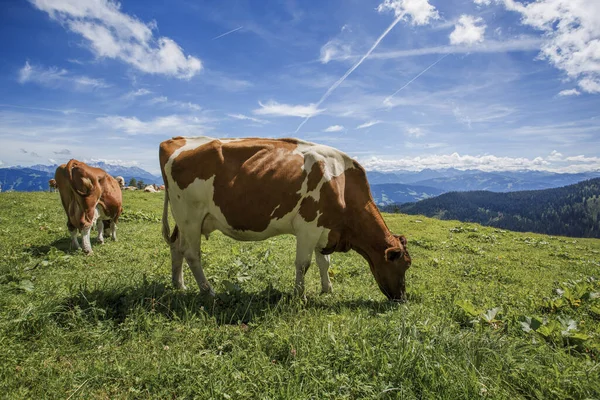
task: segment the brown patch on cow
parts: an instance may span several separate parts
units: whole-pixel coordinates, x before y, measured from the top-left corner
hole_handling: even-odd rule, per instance
[[[323,170],[324,172],[324,164],[321,160],[313,164],[311,171],[308,175],[307,184],[307,192],[310,192],[315,189],[323,177],[324,175]]]
[[[301,198],[300,191],[307,174],[303,169],[303,156],[292,153],[297,147],[298,140],[292,139],[257,139],[253,138],[229,142],[214,140],[191,150],[182,151],[171,164],[172,178],[181,190],[185,189],[197,179],[207,180],[213,177],[214,196],[213,201],[220,209],[230,226],[236,230],[261,232],[265,230],[272,219],[279,219],[291,212],[298,204]],[[164,165],[161,159],[161,168],[164,172]],[[164,150],[161,143],[161,155]]]
[[[179,148],[183,146],[186,142],[185,138],[181,137],[174,137],[174,138],[164,141],[160,144],[159,149],[159,162],[161,167],[161,171],[164,183],[168,186],[168,182],[164,171],[164,167],[168,161],[171,155]]]
[[[311,222],[317,217],[319,208],[319,204],[314,198],[309,196],[303,199],[300,207],[299,212],[303,219],[307,222]]]

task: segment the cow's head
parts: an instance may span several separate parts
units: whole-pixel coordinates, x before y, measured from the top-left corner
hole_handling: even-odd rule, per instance
[[[382,259],[379,264],[375,266],[374,275],[381,290],[390,300],[399,301],[403,301],[406,299],[405,284],[405,273],[411,264],[411,259],[407,250],[407,241],[404,235],[393,235],[392,245],[386,249]]]

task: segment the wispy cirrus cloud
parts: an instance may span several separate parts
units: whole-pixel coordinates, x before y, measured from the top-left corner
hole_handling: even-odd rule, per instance
[[[131,91],[124,96],[127,98],[134,98],[149,95],[153,93],[153,92],[149,90],[144,88],[141,88],[134,91]]]
[[[245,120],[261,124],[265,124],[269,123],[269,121],[256,118],[244,115],[245,114],[226,114],[230,117],[239,120]]]
[[[154,105],[160,105],[164,107],[171,107],[180,109],[184,109],[196,111],[200,111],[202,108],[201,106],[195,103],[190,102],[186,102],[175,100],[171,100],[166,96],[158,96],[149,100],[148,103]]]
[[[456,45],[472,45],[483,41],[486,26],[482,18],[468,15],[461,15],[449,37],[451,44]]]
[[[87,47],[98,57],[118,59],[145,73],[167,75],[182,79],[189,79],[201,71],[203,65],[197,57],[186,55],[177,43],[168,37],[155,37],[153,30],[157,28],[156,22],[145,23],[134,17],[122,12],[118,2],[111,0],[84,1],[76,0],[29,0],[35,7],[45,12],[72,32],[82,36],[86,41]]]
[[[563,90],[558,93],[558,96],[564,97],[565,96],[578,96],[581,94],[578,90],[574,88],[574,89]]]
[[[382,121],[376,120],[370,120],[372,121],[368,121],[362,124],[357,126],[355,129],[360,130],[358,129],[363,129],[371,127],[378,124],[382,123]]]
[[[32,65],[26,61],[24,66],[18,71],[18,80],[21,84],[30,83],[35,83],[43,86],[57,88],[74,88],[77,90],[89,90],[106,88],[110,86],[101,79],[96,79],[85,76],[72,74],[68,70],[55,67],[44,67]]]
[[[339,132],[344,130],[344,127],[340,125],[332,125],[323,130],[323,132]]]
[[[324,111],[323,109],[318,109],[318,105],[313,103],[306,105],[292,105],[280,103],[271,100],[263,104],[259,100],[259,104],[261,108],[253,110],[253,113],[257,115],[267,115],[279,117],[301,117],[305,118],[314,116]]]
[[[172,135],[173,133],[198,135],[211,129],[208,125],[208,121],[203,118],[192,116],[172,115],[159,117],[144,121],[141,120],[136,117],[127,117],[115,115],[97,118],[96,121],[103,125],[115,130],[131,135],[147,134],[148,135],[156,134],[165,135]]]

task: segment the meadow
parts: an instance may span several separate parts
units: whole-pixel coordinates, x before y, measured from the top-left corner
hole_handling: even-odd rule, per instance
[[[145,398],[256,399],[467,399],[480,398],[503,399],[600,399],[600,241],[514,232],[463,223],[396,214],[383,214],[393,232],[407,235],[413,266],[407,273],[407,303],[389,303],[377,287],[366,262],[355,252],[332,254],[331,277],[335,293],[320,296],[320,279],[314,262],[307,275],[307,302],[292,296],[294,277],[294,237],[282,236],[262,242],[235,242],[217,232],[202,244],[204,268],[218,295],[214,304],[204,304],[189,269],[185,265],[186,292],[171,288],[170,255],[160,233],[163,193],[124,192],[125,211],[118,227],[119,242],[108,241],[102,246],[92,241],[93,256],[70,250],[65,216],[57,193],[0,193],[0,397],[11,399],[32,398],[94,399]]]

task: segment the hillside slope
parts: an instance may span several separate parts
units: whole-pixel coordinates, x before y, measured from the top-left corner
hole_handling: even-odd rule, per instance
[[[418,214],[448,220],[458,220],[514,230],[580,237],[600,237],[600,177],[565,187],[545,190],[504,193],[495,193],[484,191],[446,193],[437,197],[410,204],[401,205],[398,211],[409,214]]]
[[[600,398],[600,282],[600,240],[517,233],[487,227],[404,215],[383,215],[392,232],[406,234],[413,264],[407,273],[408,303],[389,303],[378,289],[366,261],[354,252],[333,254],[330,273],[335,293],[321,296],[319,274],[314,264],[307,273],[307,303],[293,297],[295,240],[289,235],[258,242],[236,242],[216,232],[202,242],[203,266],[218,295],[215,305],[202,300],[188,267],[183,265],[188,291],[172,290],[170,255],[161,235],[162,193],[124,192],[124,213],[119,224],[119,241],[98,245],[93,239],[94,255],[70,251],[66,221],[57,193],[32,193],[0,193],[0,341],[2,345],[0,387],[7,398],[186,398],[283,399],[368,398],[519,399]]]
[[[375,184],[370,186],[372,194],[376,204],[379,206],[383,206],[393,204],[399,204],[418,201],[442,194],[444,191],[435,188],[415,185],[395,184]]]

